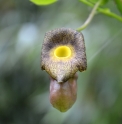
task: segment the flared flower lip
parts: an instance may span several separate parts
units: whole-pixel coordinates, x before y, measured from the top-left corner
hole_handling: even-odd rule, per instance
[[[62,28],[58,28],[60,29],[57,29],[50,31],[45,34],[44,41],[42,45],[41,58],[41,68],[47,72],[50,76],[59,82],[65,82],[75,74],[78,70],[82,72],[82,71],[86,70],[87,66],[87,61],[86,57],[85,48],[84,38],[82,34],[82,33],[76,31],[72,29]],[[56,49],[57,48],[61,46],[65,46],[68,47],[71,51],[71,56],[64,58],[66,57],[55,57],[54,53]]]

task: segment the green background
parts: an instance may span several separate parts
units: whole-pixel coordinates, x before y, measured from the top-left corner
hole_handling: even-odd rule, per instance
[[[122,23],[117,20],[113,18],[107,17],[106,15],[98,14],[96,15],[90,24],[86,29],[82,31],[85,40],[88,65],[88,67],[86,71],[79,74],[77,85],[78,85],[77,100],[70,110],[65,113],[62,113],[52,107],[49,101],[49,79],[48,74],[40,69],[40,62],[41,48],[45,33],[50,30],[63,27],[68,28],[76,29],[84,23],[92,9],[92,8],[85,5],[77,0],[60,0],[52,5],[46,6],[37,6],[27,0],[0,0],[0,124],[122,124]],[[113,0],[110,0],[105,6],[109,7],[112,11],[119,15],[119,13]]]

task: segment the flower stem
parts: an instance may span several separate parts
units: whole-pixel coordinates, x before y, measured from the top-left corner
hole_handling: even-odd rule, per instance
[[[87,27],[92,20],[96,12],[96,11],[101,3],[102,0],[99,0],[95,5],[93,8],[93,9],[90,14],[86,21],[85,22],[82,26],[76,29],[77,31],[81,31]]]
[[[111,12],[109,9],[97,8],[97,11],[108,16],[115,18],[120,21],[122,22],[122,17],[117,15],[116,14]],[[93,7],[95,5],[85,0],[80,0],[81,2],[89,6]]]

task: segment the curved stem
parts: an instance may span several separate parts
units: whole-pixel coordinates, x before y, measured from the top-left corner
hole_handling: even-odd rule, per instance
[[[117,15],[109,10],[110,9],[97,8],[97,11],[101,13],[114,18],[122,22],[122,17],[118,15]],[[80,0],[81,2],[89,6],[93,7],[95,5],[85,0]]]
[[[76,29],[77,31],[81,31],[87,27],[92,20],[96,12],[96,11],[101,3],[102,0],[99,0],[95,5],[89,16],[85,22],[82,26]]]

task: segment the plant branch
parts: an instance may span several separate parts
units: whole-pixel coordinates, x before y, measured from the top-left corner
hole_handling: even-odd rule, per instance
[[[100,5],[102,0],[99,0],[94,6],[94,7],[89,16],[85,22],[82,26],[76,29],[77,31],[81,31],[87,27],[92,20],[96,12],[96,11]]]
[[[115,18],[120,21],[122,22],[122,17],[117,15],[116,14],[111,12],[110,10],[106,8],[107,9],[97,8],[97,11],[108,16]],[[93,7],[95,5],[85,0],[80,0],[80,1],[89,6]]]

